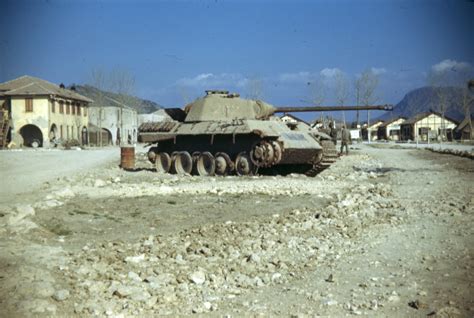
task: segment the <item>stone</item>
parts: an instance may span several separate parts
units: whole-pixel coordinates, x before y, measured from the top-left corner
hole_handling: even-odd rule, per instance
[[[105,181],[100,179],[96,179],[94,183],[94,187],[98,188],[106,186],[106,182]]]
[[[68,290],[62,289],[63,290],[59,290],[54,293],[53,298],[54,299],[57,301],[63,301],[69,298],[70,294]]]
[[[125,258],[125,262],[130,263],[139,263],[146,259],[144,254],[141,254],[137,256],[130,256]]]
[[[128,274],[128,278],[134,281],[136,281],[141,282],[142,280],[139,275],[134,272],[130,271]]]
[[[189,277],[190,281],[191,281],[197,285],[201,285],[205,282],[206,278],[205,273],[202,271],[198,270],[190,274]]]

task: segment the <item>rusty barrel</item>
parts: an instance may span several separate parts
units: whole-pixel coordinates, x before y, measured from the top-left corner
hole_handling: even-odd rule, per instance
[[[122,146],[121,149],[121,158],[120,167],[123,169],[134,169],[135,167],[135,147],[131,146]]]

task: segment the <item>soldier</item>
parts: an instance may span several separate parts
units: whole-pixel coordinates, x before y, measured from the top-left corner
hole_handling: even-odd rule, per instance
[[[334,126],[333,122],[330,122],[329,127],[330,131],[330,135],[332,142],[333,140],[334,145],[338,144],[337,143],[337,131],[335,127]]]
[[[351,141],[351,137],[350,132],[346,127],[345,125],[342,126],[341,135],[341,145],[340,152],[342,156],[344,145],[346,149],[346,155],[350,154],[349,153],[348,146]]]

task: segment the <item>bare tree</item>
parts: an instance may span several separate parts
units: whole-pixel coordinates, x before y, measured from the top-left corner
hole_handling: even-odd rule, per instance
[[[105,101],[105,97],[103,92],[106,88],[106,74],[104,70],[100,68],[94,68],[91,72],[91,82],[93,87],[97,88],[97,95],[95,98],[95,104],[99,107],[98,122],[99,130],[97,133],[97,137],[96,142],[101,146],[103,145],[102,136],[102,126],[103,108]]]
[[[324,102],[326,95],[327,87],[325,83],[321,77],[319,76],[313,78],[307,83],[309,90],[309,99],[313,106],[319,106]]]
[[[438,99],[437,111],[441,114],[441,134],[442,140],[446,140],[447,136],[446,135],[445,112],[446,113],[448,106],[448,99],[446,87],[448,81],[447,78],[448,75],[446,70],[438,71],[433,71],[429,74],[428,79],[429,85],[433,87],[435,93]]]
[[[125,105],[130,104],[130,96],[133,92],[135,87],[135,78],[131,74],[131,73],[124,69],[116,69],[111,72],[110,76],[110,80],[112,91],[116,93],[119,104],[120,110],[119,120],[120,130],[120,137],[119,144],[123,143],[124,124],[123,115],[123,109]]]
[[[248,99],[258,100],[263,99],[263,82],[260,78],[256,77],[255,77],[247,79],[246,85],[247,95]]]
[[[335,77],[335,90],[337,103],[341,106],[344,106],[348,98],[349,94],[349,83],[347,77],[344,73],[340,72],[338,72]],[[343,121],[343,123],[346,124],[344,110],[342,113]]]
[[[375,93],[379,83],[379,77],[370,69],[366,69],[356,80],[356,94],[358,99],[358,103],[360,103],[365,106],[368,106],[375,103],[378,99],[378,97]],[[367,128],[368,140],[370,143],[371,133],[369,128],[370,124],[370,110],[367,110]]]
[[[314,106],[318,106],[322,105],[325,99],[327,90],[327,86],[322,77],[320,76],[316,76],[312,78],[311,78],[309,82],[307,84],[309,91],[309,102]],[[324,112],[323,111],[320,115],[320,120],[324,127],[326,127],[326,121],[324,116]]]
[[[469,140],[472,140],[474,136],[471,117],[471,108],[474,101],[474,100],[468,87],[464,87],[462,91],[462,107],[464,112],[465,118],[468,122],[469,128],[470,133]]]

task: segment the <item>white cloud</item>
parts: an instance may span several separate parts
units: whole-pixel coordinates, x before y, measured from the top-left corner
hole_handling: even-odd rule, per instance
[[[470,64],[466,62],[458,62],[454,60],[448,59],[446,59],[436,64],[431,67],[432,71],[435,72],[442,73],[440,72],[450,71],[467,70],[471,68]]]
[[[380,75],[385,73],[388,71],[384,68],[379,68],[373,67],[372,66],[371,71],[374,75]]]
[[[284,73],[279,75],[278,78],[279,81],[288,83],[291,82],[308,82],[312,76],[313,75],[309,72],[305,71],[299,71],[301,72],[291,73]]]
[[[320,75],[328,78],[332,78],[338,75],[344,73],[338,68],[325,68],[320,71]]]
[[[193,77],[188,77],[182,78],[176,81],[176,85],[182,86],[206,88],[212,89],[212,88],[236,86],[240,87],[246,84],[246,80],[241,74],[235,73],[223,73],[219,74],[207,73],[203,73],[197,75]]]

